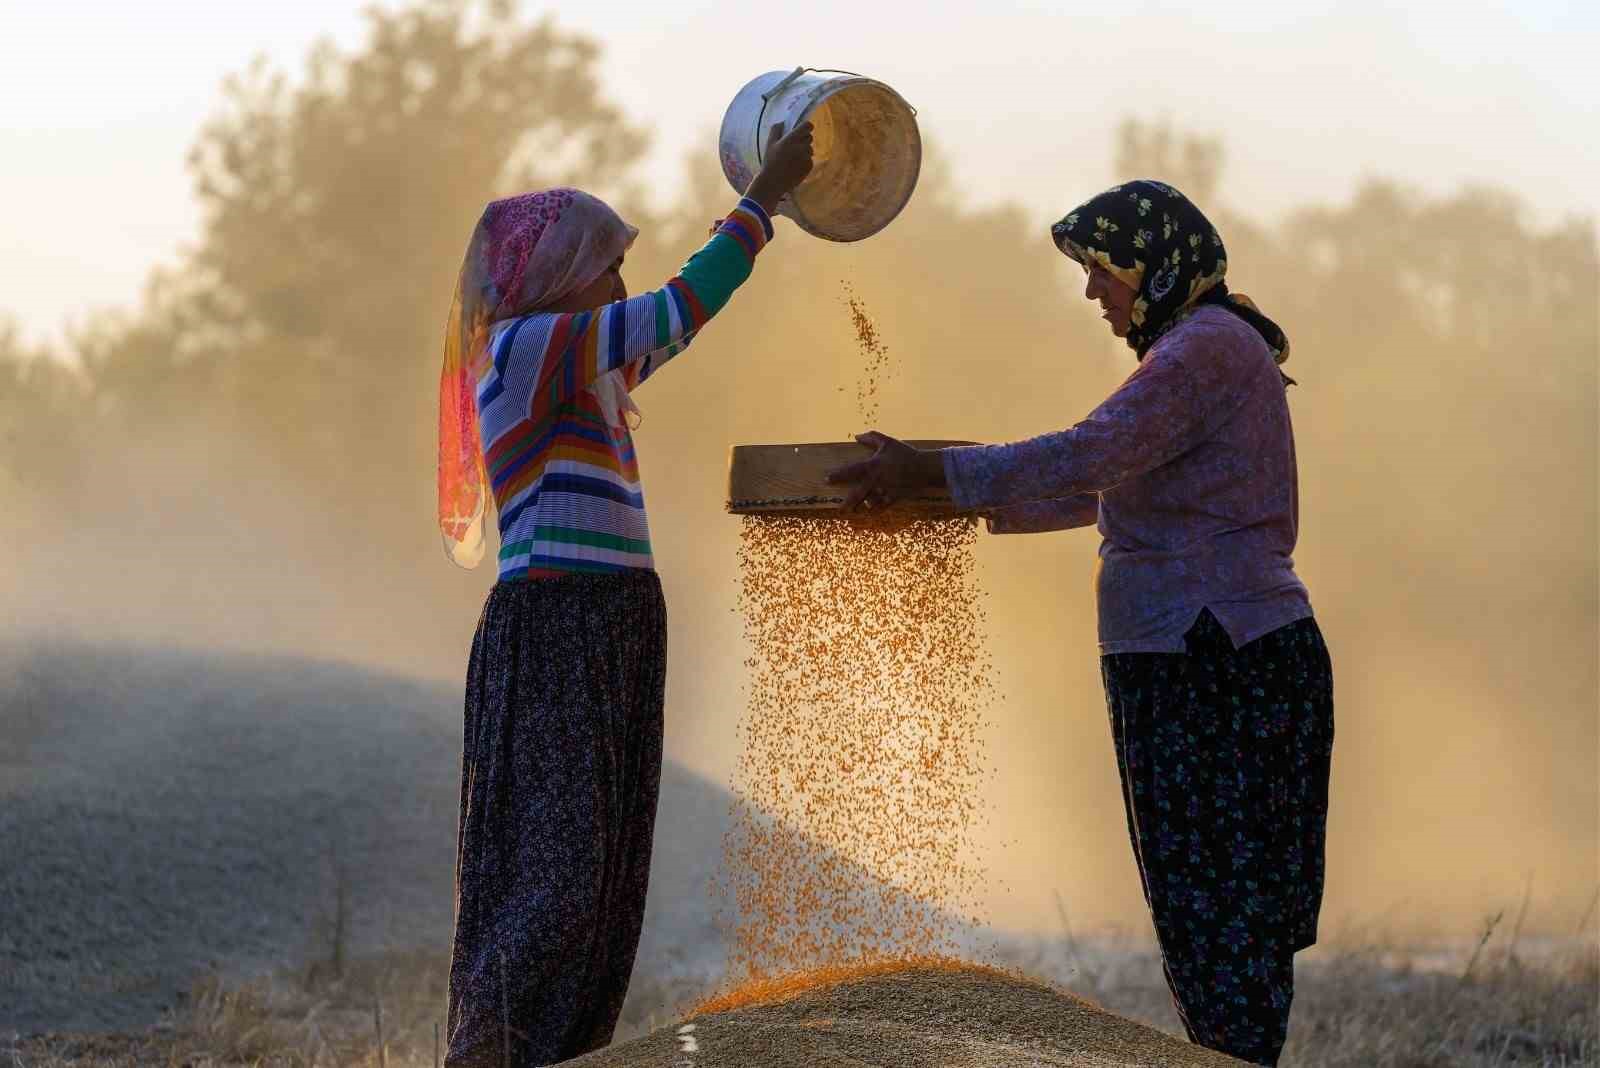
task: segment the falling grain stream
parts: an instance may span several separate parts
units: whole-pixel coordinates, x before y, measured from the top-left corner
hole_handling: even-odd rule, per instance
[[[736,983],[867,962],[957,956],[959,928],[974,916],[983,881],[974,838],[982,820],[985,715],[994,694],[974,560],[975,528],[970,519],[913,517],[892,512],[870,517],[745,516],[739,541],[740,605],[747,644],[747,707],[740,723],[731,829],[726,838],[721,904],[730,939],[729,981]],[[861,300],[846,288],[863,367],[856,397],[863,416],[873,409],[887,351]]]

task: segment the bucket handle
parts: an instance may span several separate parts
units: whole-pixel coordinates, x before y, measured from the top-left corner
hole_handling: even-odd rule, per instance
[[[765,144],[762,139],[762,127],[765,111],[772,98],[778,95],[797,79],[806,73],[838,73],[858,77],[865,77],[856,72],[830,68],[809,68],[801,66],[796,68],[771,89],[761,94],[763,104],[757,120],[757,162],[764,164],[764,152]],[[907,101],[907,106],[911,111],[914,118],[917,114],[917,109]]]

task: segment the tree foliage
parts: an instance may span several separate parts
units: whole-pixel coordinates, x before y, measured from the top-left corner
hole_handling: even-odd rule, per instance
[[[190,618],[195,638],[301,649],[457,674],[488,570],[469,584],[443,562],[432,526],[435,387],[444,317],[468,233],[485,200],[518,189],[573,182],[609,196],[645,231],[626,268],[634,292],[661,284],[733,199],[707,142],[691,153],[681,197],[658,218],[638,207],[644,134],[602,92],[594,42],[490,0],[428,0],[403,11],[372,10],[367,44],[348,54],[320,45],[297,78],[258,63],[229,83],[190,160],[205,224],[178,268],[153,274],[142,305],[76,333],[67,353],[36,353],[0,330],[0,483],[11,574],[27,578],[35,603],[64,604],[83,592],[87,624],[104,633],[119,610],[136,634],[155,616]],[[1489,186],[1439,194],[1372,179],[1342,203],[1310,204],[1270,221],[1231,208],[1223,142],[1130,119],[1117,133],[1114,177],[1164,177],[1198,199],[1228,241],[1231,281],[1288,330],[1302,493],[1302,567],[1332,634],[1344,619],[1394,621],[1338,632],[1340,663],[1382,665],[1402,645],[1409,678],[1430,648],[1461,702],[1498,685],[1507,709],[1548,709],[1579,724],[1548,766],[1592,755],[1596,565],[1596,244],[1592,219],[1537,223],[1519,197]],[[786,223],[746,287],[688,353],[641,391],[640,449],[657,555],[684,626],[674,630],[674,708],[729,709],[738,634],[721,600],[735,547],[720,512],[727,448],[731,442],[836,439],[863,428],[853,402],[860,363],[844,305],[844,282],[860,296],[891,346],[880,428],[909,435],[1007,440],[1062,427],[1081,417],[1132,370],[1132,356],[1084,308],[1081,275],[1019,206],[974,207],[931,142],[917,194],[891,228],[856,246],[813,241]],[[1093,537],[1009,540],[985,582],[997,593],[996,642],[1016,651],[1033,703],[1081,701],[1099,683],[1058,650],[1094,647],[1087,588]],[[1592,844],[1592,789],[1572,787],[1559,809]],[[1550,781],[1593,784],[1588,766]]]
[[[182,418],[181,410],[225,412],[237,431],[337,497],[355,489],[339,472],[361,470],[366,487],[415,497],[422,441],[394,429],[427,421],[444,316],[467,233],[486,199],[515,188],[577,181],[620,189],[646,138],[603,98],[596,78],[597,45],[544,20],[530,25],[517,21],[511,5],[437,1],[400,11],[372,10],[367,47],[349,55],[319,44],[298,82],[260,62],[224,86],[224,105],[201,132],[189,159],[204,226],[182,274],[153,297],[142,316],[85,340],[84,361],[97,391],[121,411],[132,429]],[[395,461],[373,488],[368,466],[345,464],[344,455],[377,447],[389,450]]]

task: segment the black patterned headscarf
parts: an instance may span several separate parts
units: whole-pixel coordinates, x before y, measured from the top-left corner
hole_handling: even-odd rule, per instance
[[[1062,252],[1086,267],[1095,262],[1136,292],[1127,342],[1141,360],[1154,342],[1201,304],[1218,303],[1241,317],[1261,334],[1279,365],[1289,357],[1289,342],[1283,331],[1244,295],[1231,293],[1224,280],[1227,264],[1225,247],[1216,229],[1190,200],[1171,185],[1143,178],[1114,186],[1079,206],[1052,227],[1053,240]],[[1294,382],[1284,375],[1286,385]]]

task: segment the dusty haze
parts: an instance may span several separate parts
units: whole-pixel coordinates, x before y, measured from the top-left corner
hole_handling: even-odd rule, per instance
[[[352,51],[244,77],[196,136],[191,175],[204,219],[196,246],[157,275],[139,306],[92,320],[45,353],[14,332],[0,340],[0,530],[11,549],[0,562],[13,635],[52,633],[307,654],[458,679],[491,568],[464,574],[447,564],[432,525],[433,418],[442,323],[463,245],[484,200],[515,189],[573,180],[612,197],[645,231],[624,272],[635,293],[665,281],[732,199],[712,156],[716,113],[693,140],[665,146],[671,181],[639,165],[650,133],[626,118],[599,79],[598,42],[476,6],[463,29],[450,3],[376,16],[377,35]],[[1326,917],[1467,931],[1532,885],[1538,923],[1571,930],[1597,882],[1597,243],[1583,204],[1520,196],[1492,180],[1440,190],[1371,157],[1355,193],[1252,214],[1229,189],[1259,185],[1221,121],[1192,134],[1136,111],[1103,127],[1105,169],[1062,177],[1061,212],[1119,178],[1151,175],[1178,184],[1210,213],[1230,247],[1230,280],[1289,331],[1302,506],[1299,567],[1335,661],[1337,724]],[[745,657],[734,607],[737,522],[721,511],[727,449],[734,442],[839,440],[855,432],[856,349],[843,284],[869,306],[894,362],[880,398],[879,429],[906,436],[1009,440],[1071,424],[1098,403],[1135,365],[1081,300],[1081,273],[1052,249],[1036,206],[1008,203],[1006,164],[985,189],[955,180],[939,110],[920,115],[930,150],[917,195],[891,228],[859,246],[827,246],[783,223],[751,280],[686,356],[639,393],[641,467],[673,626],[667,715],[669,755],[726,782]],[[996,763],[993,909],[1016,922],[1053,925],[1058,890],[1077,924],[1146,922],[1122,817],[1098,671],[1090,579],[1098,535],[1084,531],[979,540],[1000,703],[988,749]]]

